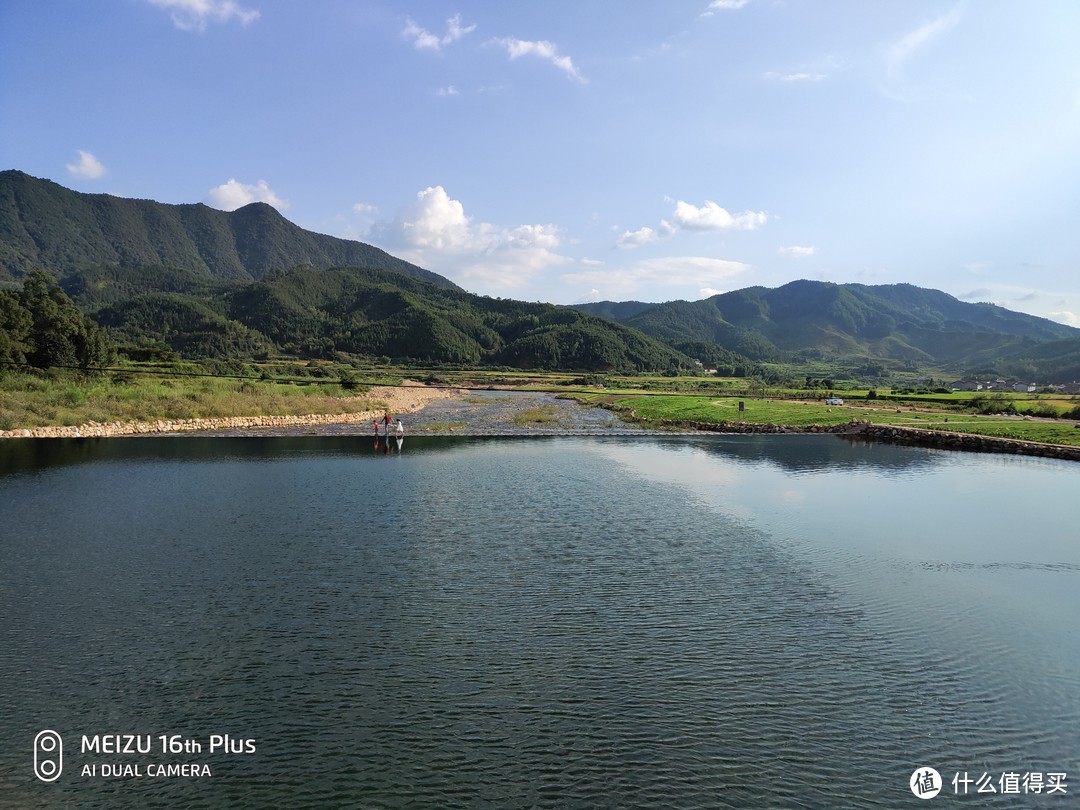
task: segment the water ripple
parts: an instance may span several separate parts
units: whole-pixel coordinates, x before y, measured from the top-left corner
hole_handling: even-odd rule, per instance
[[[1079,740],[1077,660],[1051,655],[1031,661],[1014,635],[981,630],[987,613],[958,590],[967,578],[936,575],[988,569],[1051,580],[1078,569],[1074,563],[934,563],[816,547],[801,556],[752,523],[694,501],[676,488],[638,483],[584,443],[514,442],[468,453],[401,459],[391,470],[380,458],[303,455],[265,459],[70,467],[55,477],[20,479],[3,502],[12,530],[3,538],[4,651],[0,669],[0,710],[7,719],[0,773],[25,773],[21,742],[54,721],[70,733],[226,731],[258,740],[257,755],[215,758],[212,780],[71,780],[55,788],[2,776],[0,786],[20,805],[243,807],[898,807],[910,805],[907,780],[916,764],[948,769],[1066,768]],[[882,596],[897,576],[930,580],[917,603]],[[58,490],[67,494],[47,515],[37,509]]]

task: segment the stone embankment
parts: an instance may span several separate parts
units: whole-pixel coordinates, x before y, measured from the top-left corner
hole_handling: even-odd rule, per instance
[[[748,434],[849,434],[853,432],[855,426],[851,423],[845,423],[837,425],[824,425],[794,426],[771,424],[719,424],[689,421],[665,423],[678,427],[689,427],[696,430],[715,432]]]
[[[456,389],[434,388],[416,385],[405,385],[398,387],[374,387],[361,397],[376,408],[362,411],[285,416],[246,416],[97,423],[93,422],[77,426],[56,426],[0,431],[0,438],[69,438],[102,437],[258,428],[273,428],[316,425],[365,423],[382,418],[387,411],[393,415],[416,412],[433,400],[457,397],[467,392]]]
[[[867,422],[860,422],[851,424],[850,434],[866,440],[909,445],[926,446],[954,450],[1029,455],[1080,461],[1080,447],[1035,442],[981,435],[872,424]]]
[[[865,421],[853,421],[837,425],[791,426],[764,424],[729,424],[723,425],[695,422],[678,422],[672,424],[704,431],[731,433],[802,434],[838,434],[870,442],[877,442],[972,452],[984,452],[1028,455],[1080,461],[1080,447],[1027,441],[982,435],[876,424]]]

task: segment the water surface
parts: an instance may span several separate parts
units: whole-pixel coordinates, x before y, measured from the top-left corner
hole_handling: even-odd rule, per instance
[[[388,448],[357,437],[10,441],[0,444],[0,611],[3,615],[0,675],[0,799],[15,806],[706,807],[912,806],[908,777],[928,764],[941,772],[1080,771],[1080,588],[1075,503],[1080,467],[1066,462],[854,444],[835,437],[409,438]],[[256,742],[254,754],[137,757],[82,754],[80,734],[179,734],[195,740],[226,733]],[[88,762],[185,761],[210,763],[212,778],[91,778],[78,772]],[[62,733],[68,754],[62,778],[49,785],[33,777],[32,741],[44,727]],[[1060,796],[1010,796],[1009,805],[1063,806]]]

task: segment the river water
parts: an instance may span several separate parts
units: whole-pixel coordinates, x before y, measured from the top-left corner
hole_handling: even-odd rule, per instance
[[[408,437],[388,448],[363,436],[6,441],[0,449],[0,807],[921,807],[908,782],[916,769],[935,768],[944,780],[941,801],[982,806],[1073,807],[1080,790],[1080,568],[1080,466],[1066,462],[858,444],[833,436]],[[64,749],[58,777],[49,783],[34,775],[57,754],[34,746],[42,730],[55,731]],[[195,776],[159,775],[186,762]]]

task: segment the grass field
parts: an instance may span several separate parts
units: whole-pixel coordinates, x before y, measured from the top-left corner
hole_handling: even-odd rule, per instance
[[[634,395],[592,393],[576,395],[583,401],[593,404],[607,404],[618,409],[631,409],[637,418],[654,422],[692,421],[714,424],[773,424],[797,427],[840,425],[854,420],[932,430],[943,430],[1057,444],[1080,445],[1080,424],[1071,420],[1054,420],[1017,416],[982,416],[920,407],[885,405],[877,401],[839,406],[829,406],[816,402],[670,394]],[[744,411],[739,411],[739,401],[744,402]]]
[[[0,431],[43,426],[151,420],[270,415],[304,415],[316,413],[353,413],[379,407],[363,395],[363,388],[346,389],[338,382],[274,382],[256,379],[242,380],[207,377],[166,377],[123,373],[86,376],[71,374],[38,374],[7,372],[0,381]]]

